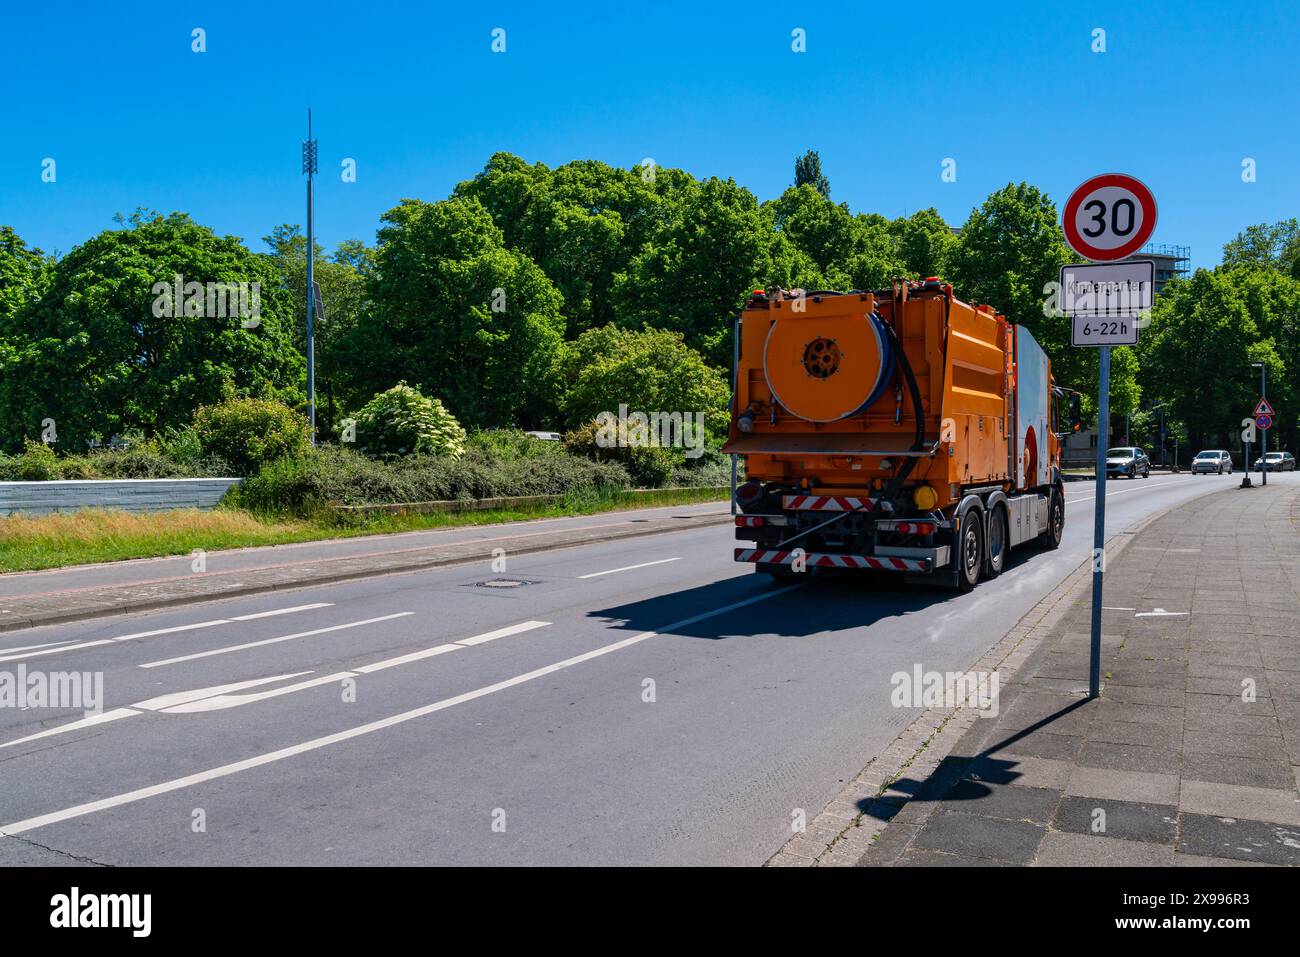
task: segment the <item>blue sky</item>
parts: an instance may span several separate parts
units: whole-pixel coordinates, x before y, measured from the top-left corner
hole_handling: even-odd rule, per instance
[[[836,200],[892,217],[932,205],[956,225],[991,191],[1022,178],[1048,191],[1060,206],[1071,188],[1095,172],[1128,171],[1147,182],[1160,204],[1155,241],[1190,245],[1195,266],[1217,264],[1223,244],[1248,224],[1300,214],[1300,130],[1294,98],[1300,15],[1289,3],[922,4],[488,3],[388,3],[96,2],[6,5],[0,50],[10,89],[0,130],[0,220],[43,249],[65,252],[136,207],[187,211],[219,232],[242,236],[254,249],[276,223],[304,221],[299,145],[311,104],[322,155],[317,207],[318,238],[328,246],[348,237],[373,242],[379,215],[405,197],[438,200],[501,149],[553,165],[584,157],[629,167],[646,157],[702,175],[730,176],[768,200],[788,186],[796,153],[818,148]],[[338,166],[345,156],[357,160],[357,183],[341,183]],[[1257,162],[1257,182],[1242,183],[1240,164],[1248,156]],[[207,53],[190,52],[194,27],[206,29]],[[506,53],[491,53],[491,30],[506,29]],[[957,182],[940,182],[945,157],[957,160]],[[794,28],[806,30],[807,53],[790,51]],[[57,182],[40,181],[45,157],[57,161]],[[1091,52],[1093,29],[1106,30],[1106,53]]]

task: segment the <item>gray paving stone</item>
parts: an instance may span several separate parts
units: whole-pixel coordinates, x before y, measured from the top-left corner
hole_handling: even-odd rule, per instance
[[[933,815],[922,828],[913,845],[920,849],[939,850],[963,856],[1024,864],[1032,860],[1046,830],[1045,826],[984,816],[945,811]]]
[[[1178,844],[1179,852],[1209,857],[1228,858],[1300,867],[1300,830],[1293,826],[1235,818],[1183,813],[1181,817]]]
[[[1059,832],[1051,832],[1043,839],[1034,866],[1094,867],[1103,866],[1165,866],[1172,863],[1174,851],[1170,846],[1123,840],[1110,837]]]
[[[1053,830],[1153,843],[1172,844],[1176,833],[1178,809],[1174,805],[1148,804],[1071,796],[1063,798],[1055,813],[1052,823]],[[1104,831],[1093,830],[1104,821]],[[1104,819],[1097,814],[1099,810],[1104,812]]]
[[[1077,761],[1078,765],[1090,768],[1112,769],[1118,771],[1142,772],[1176,776],[1183,764],[1177,750],[1144,747],[1140,745],[1126,744],[1098,741],[1086,741],[1080,751]]]
[[[1060,798],[1059,790],[1008,785],[991,785],[968,780],[959,783],[945,795],[939,805],[941,811],[988,816],[1010,820],[1030,821],[1047,824]]]
[[[1202,731],[1188,731],[1184,733],[1183,748],[1185,754],[1214,754],[1245,757],[1286,763],[1285,749],[1281,735],[1235,734],[1223,729]]]
[[[1200,781],[1265,788],[1286,788],[1291,785],[1293,778],[1289,763],[1280,760],[1270,761],[1234,756],[1199,753],[1184,753],[1183,758],[1183,775],[1187,778]]]
[[[1261,788],[1184,778],[1181,784],[1179,803],[1180,810],[1193,813],[1276,822],[1300,828],[1300,796],[1295,788]]]
[[[1164,773],[1138,772],[1079,766],[1072,769],[1065,793],[1069,795],[1154,804],[1173,804],[1177,803],[1179,780],[1176,775]]]
[[[1014,866],[1010,863],[988,859],[981,859],[912,847],[897,861],[897,866],[912,867],[969,867]]]

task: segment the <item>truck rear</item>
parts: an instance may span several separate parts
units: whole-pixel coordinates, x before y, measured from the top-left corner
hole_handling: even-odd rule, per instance
[[[897,282],[888,290],[840,292],[754,292],[738,321],[731,427],[725,451],[744,458],[746,481],[734,490],[737,539],[752,544],[735,549],[735,560],[756,564],[757,571],[781,578],[819,569],[878,570],[964,590],[1003,571],[1009,549],[1030,541],[1057,548],[1064,528],[1065,504],[1059,465],[1060,437],[1052,428],[1068,393],[1055,387],[1048,358],[1027,330],[1010,323],[991,306],[971,306],[954,297],[952,287],[934,279]],[[1078,395],[1068,399],[1070,429],[1078,430]]]

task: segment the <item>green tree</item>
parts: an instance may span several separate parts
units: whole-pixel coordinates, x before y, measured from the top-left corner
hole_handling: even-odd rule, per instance
[[[323,316],[318,312],[314,318],[318,420],[324,434],[333,431],[337,409],[356,405],[369,396],[353,387],[351,357],[343,345],[365,321],[370,309],[368,281],[374,266],[375,251],[358,240],[340,242],[332,256],[327,257],[322,247],[317,246],[314,264],[314,277],[321,289]],[[271,250],[269,256],[290,296],[293,307],[291,333],[295,349],[306,355],[306,238],[298,225],[286,224],[274,228],[263,240]]]
[[[563,295],[567,337],[572,338],[594,325],[602,325],[615,319],[611,290],[614,275],[623,270],[645,241],[656,222],[655,212],[661,203],[656,181],[647,170],[621,170],[596,161],[575,161],[551,170],[543,164],[529,165],[510,153],[497,153],[474,179],[459,184],[454,195],[475,198],[489,211],[503,235],[506,246],[528,256],[541,267]],[[668,176],[663,185],[669,189],[678,179]]]
[[[169,427],[187,426],[198,406],[214,403],[230,392],[296,403],[302,400],[303,362],[288,338],[289,301],[267,259],[249,252],[236,237],[220,237],[181,212],[165,216],[140,212],[123,221],[124,228],[106,231],[75,248],[52,268],[47,291],[0,325],[0,341],[7,343],[5,367],[0,382],[0,409],[5,447],[20,448],[23,436],[40,436],[43,419],[54,419],[60,448],[78,450],[90,439],[139,430],[149,436]],[[206,294],[208,284],[248,283],[260,286],[260,314],[251,328],[228,296],[224,306]],[[186,285],[178,302],[171,291],[178,275]]]
[[[39,298],[48,281],[53,262],[37,249],[30,249],[10,226],[0,226],[0,324],[7,322],[29,303]]]
[[[897,245],[886,220],[878,215],[852,214],[846,204],[834,204],[808,184],[789,188],[780,198],[764,205],[773,227],[811,260],[826,287],[842,290],[881,288],[903,272],[904,266],[897,253]]]
[[[830,192],[830,186],[827,177],[822,173],[820,157],[818,152],[814,150],[809,150],[802,155],[796,158],[794,168],[794,188],[806,185],[810,186],[824,198],[829,198]]]
[[[949,253],[957,240],[950,228],[934,208],[930,208],[893,220],[889,225],[889,230],[895,241],[898,256],[902,263],[904,273],[911,278],[921,278],[944,275]]]
[[[623,271],[614,277],[613,295],[619,324],[632,329],[647,325],[679,332],[717,368],[730,369],[732,354],[732,326],[750,290],[767,284],[776,266],[771,222],[751,192],[728,180],[713,179],[677,190],[665,200],[665,214],[659,227]]]
[[[617,415],[621,404],[633,412],[702,413],[706,427],[716,436],[726,429],[730,390],[726,379],[685,343],[680,334],[656,329],[628,330],[611,324],[585,332],[576,341],[566,344],[557,363],[556,376],[566,426],[577,427],[605,411]]]
[[[1292,218],[1272,224],[1257,224],[1249,227],[1224,246],[1223,265],[1230,268],[1241,265],[1265,265],[1272,266],[1292,278],[1300,279],[1300,220]]]
[[[1151,396],[1164,401],[1173,418],[1186,424],[1191,444],[1198,449],[1223,445],[1236,448],[1241,419],[1252,411],[1259,386],[1250,363],[1264,361],[1274,382],[1284,381],[1283,363],[1271,339],[1263,338],[1261,328],[1275,321],[1267,312],[1272,293],[1261,287],[1248,294],[1240,270],[1199,270],[1189,279],[1172,282],[1157,299],[1149,328],[1143,331],[1143,379]]]
[[[369,285],[375,315],[362,327],[350,331],[340,346],[353,364],[353,383],[371,394],[384,391],[400,380],[416,383],[425,391],[439,395],[459,421],[475,427],[503,426],[544,416],[554,402],[547,392],[547,377],[563,335],[562,298],[540,268],[527,257],[504,247],[502,232],[477,199],[458,197],[432,204],[407,199],[384,215],[374,269]]]

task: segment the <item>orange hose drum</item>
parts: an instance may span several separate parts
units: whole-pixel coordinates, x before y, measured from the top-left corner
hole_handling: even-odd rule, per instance
[[[765,378],[775,400],[793,415],[810,422],[834,422],[857,414],[876,397],[892,368],[892,352],[880,322],[867,313],[830,316],[820,316],[814,321],[794,316],[784,316],[772,322],[764,345],[763,364]]]

